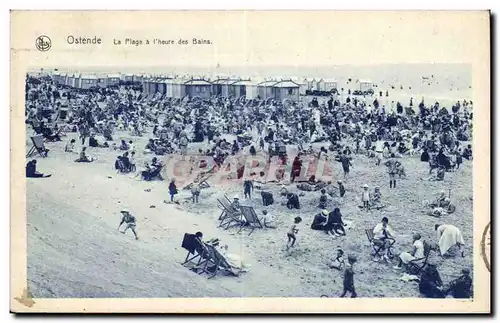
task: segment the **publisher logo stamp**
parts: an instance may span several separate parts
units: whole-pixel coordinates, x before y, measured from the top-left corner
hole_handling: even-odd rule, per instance
[[[40,51],[44,52],[49,50],[51,47],[51,40],[48,36],[44,35],[40,35],[36,40],[36,48]]]

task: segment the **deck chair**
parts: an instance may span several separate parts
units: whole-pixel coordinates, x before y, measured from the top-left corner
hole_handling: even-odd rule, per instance
[[[367,237],[372,247],[372,255],[373,257],[378,256],[383,256],[379,253],[383,250],[383,245],[377,245],[376,240],[378,239],[375,239],[373,233],[373,229],[369,228],[368,227],[365,231]],[[389,238],[390,243],[388,247],[388,256],[393,258],[394,254],[392,252],[392,246],[396,243],[395,239]]]
[[[210,188],[210,186],[207,181],[211,178],[213,174],[206,174],[201,178],[199,179],[200,187],[201,188]]]
[[[239,229],[238,234],[243,228],[247,226],[251,227],[251,232],[247,235],[250,235],[257,228],[264,228],[263,224],[262,224],[257,215],[254,208],[250,206],[241,206],[241,212],[246,221],[241,223],[240,230]]]
[[[232,270],[231,266],[221,253],[217,250],[215,246],[209,244],[205,244],[208,253],[209,259],[203,266],[203,272],[211,273],[209,266],[213,265],[213,271],[208,279],[215,277],[220,270],[224,270],[234,275],[236,275]]]
[[[195,263],[197,267],[202,264],[202,261],[206,261],[207,255],[206,248],[204,248],[203,243],[193,234],[185,233],[181,246],[181,247],[188,251],[188,253],[182,265],[185,265],[190,262]]]
[[[197,177],[199,184],[200,189],[205,188],[210,188],[210,186],[207,181],[213,174],[204,174],[200,177]],[[191,189],[191,188],[193,184],[192,182],[184,187],[185,190]]]
[[[227,230],[230,226],[234,225],[238,225],[241,224],[241,213],[239,210],[235,210],[231,205],[231,204],[227,198],[225,199],[217,199],[223,210],[219,218],[220,224],[219,222],[219,227],[222,227]]]
[[[40,155],[42,157],[47,157],[47,152],[49,151],[45,148],[44,143],[44,139],[43,135],[38,135],[31,137],[33,144],[33,145],[28,152],[26,156],[26,158],[30,157],[36,154]]]
[[[424,246],[424,257],[415,259],[409,262],[407,266],[407,271],[411,274],[416,275],[420,274],[427,264],[428,259],[430,254],[432,250],[431,245],[425,241],[423,242]]]

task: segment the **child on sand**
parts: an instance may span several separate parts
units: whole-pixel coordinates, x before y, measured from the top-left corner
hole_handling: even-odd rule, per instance
[[[66,145],[65,148],[65,152],[73,152],[75,147],[75,143],[76,141],[75,139],[71,139]]]
[[[337,251],[335,258],[334,258],[329,266],[330,268],[335,269],[342,270],[345,265],[344,257],[343,259],[344,254],[343,250],[339,248]]]
[[[353,266],[354,264],[357,260],[355,256],[349,254],[348,258],[348,262],[345,266],[343,284],[343,292],[340,296],[342,299],[349,291],[351,294],[351,298],[353,298],[357,297],[357,295],[355,291],[354,282],[354,275]]]
[[[122,219],[119,225],[117,230],[119,230],[122,224],[125,223],[126,227],[124,231],[119,231],[124,235],[129,228],[132,230],[136,240],[138,240],[138,237],[135,230],[136,226],[136,219],[130,212],[126,210],[123,210],[119,212],[122,213]]]
[[[288,239],[287,246],[287,251],[290,247],[294,247],[294,245],[296,241],[296,235],[298,232],[297,226],[302,220],[303,219],[299,216],[298,216],[294,218],[294,223],[290,228],[290,229],[287,234]],[[290,243],[291,241],[291,245]]]
[[[363,207],[364,210],[369,211],[369,207],[370,197],[369,188],[367,184],[364,184],[363,187],[362,197]]]
[[[395,176],[398,172],[398,167],[400,166],[400,162],[395,159],[395,154],[392,153],[388,161],[386,161],[385,166],[387,167],[387,171],[389,175],[390,183],[390,188],[396,188],[396,180]]]

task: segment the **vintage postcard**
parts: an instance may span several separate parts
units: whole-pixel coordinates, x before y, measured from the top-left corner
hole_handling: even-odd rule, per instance
[[[12,312],[147,313],[490,313],[490,11],[11,11],[11,308]]]

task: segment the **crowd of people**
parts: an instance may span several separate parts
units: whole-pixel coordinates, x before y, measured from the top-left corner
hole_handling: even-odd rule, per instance
[[[303,209],[299,200],[302,195],[317,191],[321,193],[317,205],[318,213],[314,216],[310,229],[338,238],[348,234],[349,221],[344,220],[340,207],[328,208],[332,198],[343,199],[346,193],[345,183],[350,181],[351,170],[364,157],[381,172],[387,173],[389,191],[398,189],[397,180],[406,177],[405,159],[419,154],[421,162],[429,164],[429,177],[420,180],[443,181],[447,173],[456,171],[465,160],[472,161],[472,139],[473,103],[469,101],[458,102],[449,110],[436,102],[430,105],[422,101],[415,107],[412,98],[408,107],[403,110],[399,101],[395,112],[380,103],[376,97],[349,96],[342,101],[334,95],[322,102],[314,98],[309,102],[304,100],[299,102],[252,99],[213,96],[209,99],[191,98],[173,99],[159,93],[146,95],[138,89],[124,87],[82,91],[59,85],[48,77],[28,77],[26,84],[26,123],[47,141],[60,141],[63,132],[77,132],[82,145],[77,162],[91,163],[97,159],[87,154],[87,147],[119,152],[114,167],[118,173],[131,173],[145,181],[165,180],[162,170],[166,167],[157,157],[175,154],[186,156],[191,153],[213,158],[215,169],[222,167],[229,156],[265,154],[270,160],[291,166],[279,172],[274,181],[281,185],[279,193],[288,209]],[[391,254],[397,235],[389,225],[387,216],[372,229],[373,243],[378,249],[372,260],[390,262],[396,257],[395,269],[403,269],[411,262],[424,260],[424,244],[421,233],[413,234],[413,250],[396,255]],[[435,265],[428,261],[420,275],[419,291],[427,297],[443,297],[450,293],[455,297],[470,295],[471,282],[468,269],[462,270],[462,276],[444,289]],[[455,244],[463,257],[465,243],[459,229],[449,223],[435,226],[439,239],[429,248],[442,255],[446,254]],[[243,180],[243,192],[245,199],[255,198],[254,190],[260,189],[264,207],[275,202],[262,173],[244,179],[244,165],[237,165],[236,177]],[[333,182],[304,175],[304,162],[311,157],[342,167],[343,179]],[[344,271],[344,289],[341,298],[348,292],[355,298],[354,275],[357,258],[353,253],[348,255],[346,264],[343,260],[344,252],[340,248],[332,259],[331,267]],[[359,193],[360,210],[368,212],[375,210],[383,211],[391,197],[384,200],[378,185],[370,192],[370,185],[364,185]],[[454,203],[443,192],[436,200],[425,204],[430,208],[429,215],[439,217],[454,212]],[[295,248],[304,229],[299,229],[303,220],[301,216],[296,216],[286,231],[287,249]],[[118,131],[127,131],[133,136],[149,136],[145,147],[137,147],[134,142],[113,138]],[[120,226],[124,223],[130,228],[137,240],[136,218],[124,209]],[[195,180],[190,187],[192,203],[197,204],[203,196],[199,181]],[[174,178],[168,178],[168,202],[175,202],[179,189]],[[26,177],[49,177],[36,171],[36,160],[30,160],[26,168]],[[263,209],[261,218],[266,228],[277,228],[273,216]],[[64,148],[66,153],[76,152],[75,139],[70,139]],[[152,158],[138,168],[137,159]],[[240,202],[236,196],[232,205],[237,210]],[[295,193],[291,189],[292,185],[297,186]]]

